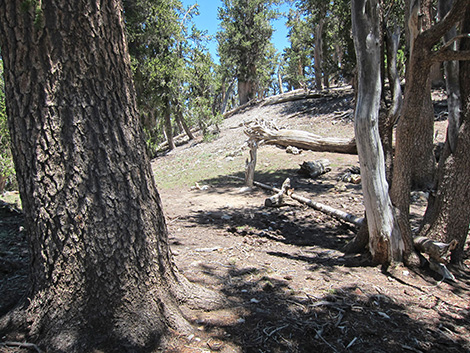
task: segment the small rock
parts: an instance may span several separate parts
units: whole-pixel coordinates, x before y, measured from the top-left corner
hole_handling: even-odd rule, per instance
[[[301,154],[302,150],[301,150],[296,147],[292,146],[288,146],[286,149],[286,153],[293,154],[293,155],[297,155]]]

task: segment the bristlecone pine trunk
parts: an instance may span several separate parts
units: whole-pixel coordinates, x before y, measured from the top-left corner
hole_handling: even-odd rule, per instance
[[[462,110],[460,116],[460,122],[457,135],[450,139],[451,134],[448,134],[443,156],[439,164],[437,183],[437,192],[431,198],[427,209],[421,234],[433,239],[445,242],[458,241],[457,247],[452,251],[451,262],[457,265],[461,265],[465,255],[464,248],[469,231],[470,215],[470,156],[469,152],[470,148],[470,61],[460,61],[460,88],[462,100]],[[470,33],[470,6],[467,6],[463,23],[463,33]],[[464,38],[461,43],[461,51],[470,51],[470,40]],[[449,146],[450,142],[454,144],[454,150]]]
[[[3,323],[23,315],[28,324],[27,339],[38,343],[50,352],[87,352],[99,347],[107,352],[141,351],[157,346],[168,329],[189,330],[190,326],[179,310],[178,303],[184,300],[202,305],[210,295],[197,290],[178,273],[172,262],[161,204],[154,182],[137,113],[121,10],[120,1],[50,0],[35,1],[1,0],[0,5],[0,42],[5,71],[7,109],[12,135],[15,164],[31,247],[32,285],[28,305],[3,319]]]
[[[422,160],[429,162],[432,150],[432,121],[428,121],[422,113],[429,99],[428,88],[428,80],[430,67],[434,61],[446,61],[450,56],[445,57],[446,52],[433,52],[433,48],[452,27],[462,19],[465,10],[468,6],[468,0],[455,0],[451,11],[439,22],[432,26],[424,24],[425,31],[419,32],[416,26],[410,26],[410,31],[414,27],[416,33],[409,36],[414,39],[414,44],[411,44],[410,69],[407,75],[406,90],[402,112],[396,130],[396,143],[392,182],[390,194],[393,204],[399,211],[398,219],[403,239],[405,243],[405,262],[416,264],[417,259],[414,255],[414,249],[409,221],[410,199],[410,193],[413,181],[416,183],[416,176],[421,169],[423,174],[428,174]],[[418,22],[424,20],[417,9],[411,12],[410,20],[414,18]],[[429,5],[431,1],[427,0],[422,6]],[[430,17],[429,13],[426,18],[429,23]],[[428,135],[426,141],[421,138]],[[419,5],[420,1],[412,2]],[[422,153],[426,148],[428,152]]]
[[[358,80],[357,101],[355,115],[355,133],[361,169],[362,184],[369,234],[369,249],[375,262],[384,264],[401,260],[403,246],[400,232],[396,223],[392,205],[388,193],[388,185],[385,174],[385,165],[383,152],[378,129],[378,118],[381,92],[380,69],[380,35],[379,4],[377,0],[352,0],[352,14],[353,34],[358,66]]]

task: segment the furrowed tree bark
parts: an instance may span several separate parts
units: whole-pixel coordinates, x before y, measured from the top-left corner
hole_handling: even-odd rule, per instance
[[[394,217],[393,208],[388,193],[388,184],[386,180],[385,171],[384,157],[378,129],[378,124],[381,90],[380,67],[380,31],[379,4],[377,0],[352,0],[352,11],[353,34],[358,66],[358,78],[357,101],[355,116],[355,133],[361,170],[362,185],[369,233],[369,249],[375,262],[384,264],[401,260],[403,248],[400,232]]]
[[[411,230],[409,224],[410,194],[413,178],[419,172],[415,166],[422,165],[419,161],[420,158],[427,158],[428,153],[421,154],[422,148],[416,148],[423,143],[427,144],[418,136],[428,135],[433,134],[433,130],[426,126],[427,122],[422,120],[423,100],[429,99],[427,95],[423,96],[423,91],[427,90],[429,72],[432,62],[432,47],[441,40],[442,36],[452,28],[454,24],[461,20],[464,14],[462,10],[468,6],[468,1],[462,0],[455,0],[454,5],[451,10],[444,19],[421,33],[415,35],[410,27],[411,36],[416,38],[413,42],[410,59],[410,70],[407,74],[407,84],[402,113],[397,126],[395,156],[390,196],[395,207],[399,210],[398,219],[405,244],[405,261],[409,260],[415,261],[410,257],[414,252]]]
[[[456,240],[458,244],[451,254],[451,263],[461,266],[464,258],[464,248],[469,231],[470,215],[470,205],[468,201],[470,197],[470,158],[469,152],[470,146],[470,61],[460,61],[460,85],[462,108],[458,133],[455,142],[455,151],[447,146],[439,164],[437,179],[437,190],[435,195],[431,195],[420,234],[432,239],[447,243]],[[464,12],[463,29],[465,33],[470,33],[470,6],[467,6]],[[461,42],[461,51],[470,50],[470,40],[466,39]],[[450,134],[447,135],[446,145],[450,145]]]
[[[159,196],[156,189],[137,112],[120,2],[48,0],[26,3],[21,0],[0,1],[0,43],[5,69],[6,98],[15,164],[31,251],[31,292],[23,307],[0,320],[1,329],[12,323],[27,325],[25,339],[36,342],[50,352],[86,352],[102,350],[108,352],[137,352],[154,350],[170,329],[186,332],[192,329],[177,306],[186,301],[198,306],[211,296],[208,291],[198,289],[180,275],[173,263],[168,243],[168,236]]]
[[[249,79],[243,79],[239,77],[238,80],[238,88],[239,102],[240,106],[246,104],[256,97],[254,97],[255,93],[254,83]]]

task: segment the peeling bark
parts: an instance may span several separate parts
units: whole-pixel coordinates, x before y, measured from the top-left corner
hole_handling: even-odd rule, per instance
[[[384,264],[401,260],[403,246],[400,233],[396,223],[391,202],[388,193],[388,185],[385,175],[385,168],[383,151],[379,135],[378,124],[381,90],[380,67],[380,27],[378,11],[379,3],[375,0],[354,0],[352,4],[352,12],[354,40],[358,65],[358,92],[355,116],[355,133],[361,170],[362,185],[369,232],[369,249],[375,262]]]

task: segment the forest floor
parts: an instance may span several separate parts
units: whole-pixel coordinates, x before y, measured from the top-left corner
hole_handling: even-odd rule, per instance
[[[201,137],[181,145],[176,150],[155,159],[152,163],[168,226],[172,252],[178,268],[189,279],[222,294],[231,303],[221,310],[206,312],[194,311],[183,307],[184,312],[197,328],[196,334],[180,336],[167,344],[164,352],[274,352],[470,352],[470,260],[468,256],[463,270],[455,271],[456,282],[443,281],[427,269],[414,270],[401,266],[383,268],[372,263],[368,254],[347,255],[343,251],[344,246],[354,238],[358,228],[289,199],[281,208],[264,207],[264,201],[272,193],[258,188],[248,191],[242,189],[244,183],[231,177],[243,177],[248,151],[242,123],[262,119],[287,128],[307,130],[324,137],[352,137],[354,133],[352,117],[353,109],[353,92],[349,89],[339,89],[323,97],[248,108],[220,123],[220,133],[210,142],[203,142]],[[264,145],[259,148],[255,180],[278,188],[288,176],[295,193],[360,217],[363,212],[361,185],[339,180],[350,168],[359,166],[356,155],[306,151],[293,155],[278,147]],[[20,230],[22,219],[20,214],[1,208],[0,214],[0,314],[7,312],[26,291],[28,256],[25,233]],[[332,170],[315,179],[304,177],[298,173],[300,163],[328,158]],[[412,195],[412,225],[416,227],[426,207],[426,193],[414,191]],[[446,121],[436,121],[436,142],[442,142],[445,136]],[[441,112],[445,96],[436,91],[436,115]],[[0,347],[0,352],[20,352],[19,348]]]

